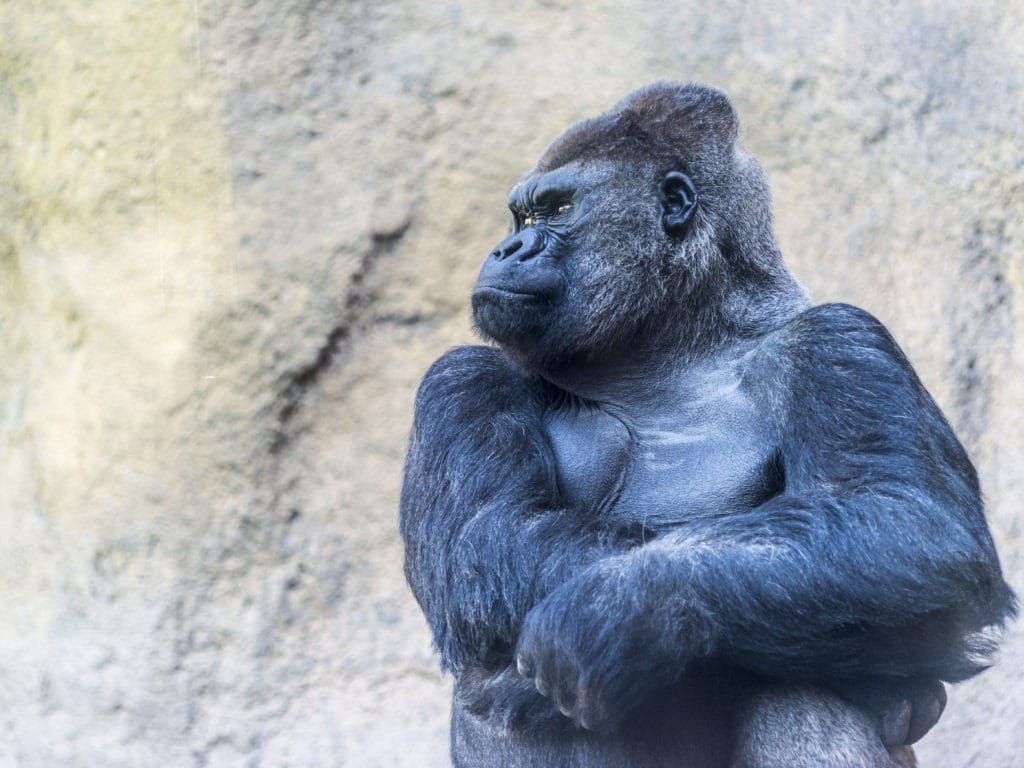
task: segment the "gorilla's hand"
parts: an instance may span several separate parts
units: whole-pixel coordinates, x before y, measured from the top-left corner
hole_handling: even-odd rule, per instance
[[[459,679],[456,695],[470,713],[504,729],[528,731],[535,734],[542,730],[550,730],[567,726],[566,720],[555,710],[551,701],[539,695],[534,683],[518,674],[513,664],[494,671],[471,667],[465,670]]]
[[[551,699],[557,708],[567,717],[588,730],[611,731],[653,690],[673,682],[683,665],[683,646],[678,633],[670,631],[677,624],[664,605],[659,608],[620,566],[605,564],[586,570],[548,596],[527,614],[517,647],[516,660],[519,673],[533,681],[538,691]],[[665,642],[674,634],[674,642]]]

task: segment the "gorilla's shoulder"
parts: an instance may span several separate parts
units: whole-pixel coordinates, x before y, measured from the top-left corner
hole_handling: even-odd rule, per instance
[[[439,410],[451,415],[455,413],[483,415],[524,405],[540,395],[538,383],[530,377],[499,348],[477,345],[466,345],[450,349],[433,364],[422,379],[417,396],[416,410],[421,413]]]
[[[779,330],[781,353],[785,360],[784,366],[791,374],[789,383],[792,390],[815,400],[841,402],[847,410],[858,404],[877,408],[878,403],[885,401],[912,409],[923,388],[917,376],[902,350],[881,321],[865,310],[847,304],[829,303],[807,309]]]
[[[790,324],[796,330],[803,332],[826,333],[887,333],[881,321],[865,310],[849,304],[841,303],[826,303],[809,308],[798,315]]]
[[[426,373],[425,378],[460,374],[472,376],[483,375],[511,375],[519,372],[518,368],[504,352],[496,347],[481,345],[462,345],[451,348],[433,363]]]
[[[780,329],[779,334],[798,357],[819,363],[828,360],[838,362],[844,359],[860,359],[864,364],[878,363],[885,359],[906,366],[906,358],[891,335],[882,322],[865,310],[845,303],[827,303],[807,309]]]
[[[528,381],[525,374],[501,349],[479,345],[464,345],[450,349],[432,364],[425,375],[421,387],[438,388],[445,390],[462,390],[479,387],[493,387],[501,389],[510,386],[520,386]]]

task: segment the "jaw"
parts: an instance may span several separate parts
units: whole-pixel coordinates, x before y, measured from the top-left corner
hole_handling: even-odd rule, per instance
[[[471,300],[473,324],[481,335],[506,347],[524,352],[531,347],[536,347],[558,304],[548,295],[505,287],[486,285],[475,288]]]
[[[580,334],[580,329],[565,321],[565,315],[573,316],[566,309],[564,302],[535,295],[485,289],[474,291],[472,298],[473,322],[475,329],[483,338],[497,343],[513,359],[526,369],[545,378],[550,378],[553,372],[591,359],[598,351],[593,334]]]

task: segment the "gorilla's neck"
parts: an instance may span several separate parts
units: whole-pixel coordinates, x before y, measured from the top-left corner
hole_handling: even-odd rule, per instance
[[[767,336],[810,306],[807,295],[785,268],[774,274],[758,273],[707,281],[678,302],[672,311],[637,329],[628,340],[598,354],[581,355],[544,368],[539,374],[560,389],[587,400],[617,405],[623,411],[644,410],[666,406],[687,389],[686,382],[710,365],[719,366],[730,358],[740,358]]]

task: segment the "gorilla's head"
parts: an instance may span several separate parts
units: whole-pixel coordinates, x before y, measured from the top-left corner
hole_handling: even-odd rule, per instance
[[[616,354],[640,346],[701,346],[724,334],[743,333],[744,325],[762,325],[773,306],[803,300],[802,293],[784,267],[772,234],[770,194],[759,165],[737,145],[738,119],[726,95],[707,86],[661,82],[631,93],[608,113],[572,126],[547,149],[535,168],[511,188],[508,201],[513,218],[511,234],[488,255],[472,295],[474,322],[480,332],[503,346],[525,364],[542,370],[574,360]]]

